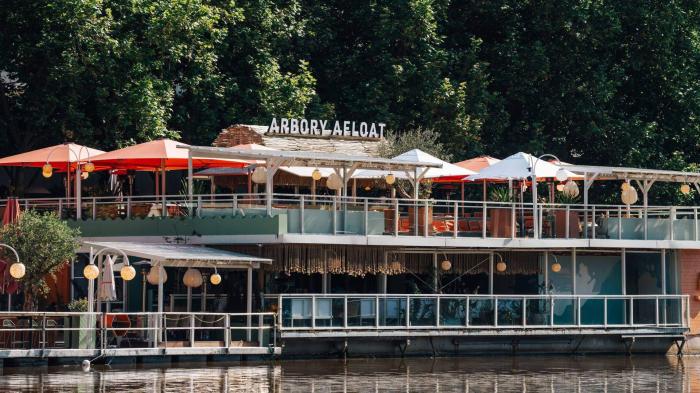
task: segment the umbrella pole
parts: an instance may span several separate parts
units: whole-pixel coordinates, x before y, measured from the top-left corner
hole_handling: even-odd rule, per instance
[[[163,217],[167,217],[166,198],[166,180],[165,161],[163,158],[161,161],[161,178],[162,184],[161,188],[162,206]]]
[[[461,192],[462,210],[462,216],[464,216],[465,212],[465,208],[464,204],[465,198],[465,185],[464,181],[462,181],[460,182],[461,188]]]

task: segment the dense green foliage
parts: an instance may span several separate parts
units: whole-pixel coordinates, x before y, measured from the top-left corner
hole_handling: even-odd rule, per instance
[[[21,280],[22,290],[25,296],[24,303],[25,310],[35,310],[38,302],[48,291],[46,278],[51,276],[73,259],[78,248],[78,242],[79,230],[71,228],[55,214],[46,214],[28,210],[22,213],[18,222],[4,227],[0,231],[0,242],[12,245],[19,255],[20,260],[26,267],[26,274]],[[6,256],[6,260],[14,260],[13,256],[6,251],[2,251]]]
[[[71,139],[103,149],[164,136],[179,137],[188,142],[209,144],[220,128],[236,122],[266,124],[271,116],[300,116],[385,121],[395,132],[420,127],[436,130],[455,160],[481,153],[502,156],[521,150],[534,153],[549,152],[574,162],[680,168],[700,161],[698,139],[700,131],[700,3],[693,1],[662,2],[561,0],[554,1],[470,0],[343,1],[275,0],[62,0],[6,0],[0,8],[0,138],[0,153],[6,154]]]

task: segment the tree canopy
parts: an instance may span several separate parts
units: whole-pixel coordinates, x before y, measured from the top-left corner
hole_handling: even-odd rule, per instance
[[[65,1],[7,0],[0,9],[0,134],[2,155],[69,140],[105,149],[166,136],[209,145],[220,129],[233,123],[266,124],[271,116],[304,116],[387,122],[387,128],[396,132],[420,128],[435,130],[455,160],[484,153],[500,157],[519,151],[556,153],[563,160],[593,164],[626,165],[680,169],[700,161],[700,3],[689,1],[651,2],[467,0],[410,0],[395,2],[366,2],[290,0],[69,0]]]

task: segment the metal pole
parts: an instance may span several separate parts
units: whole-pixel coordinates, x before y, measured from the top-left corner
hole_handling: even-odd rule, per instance
[[[246,319],[248,328],[246,332],[247,341],[251,341],[251,332],[250,328],[252,324],[252,320],[251,316],[252,310],[252,287],[253,283],[252,274],[252,267],[248,267],[247,270],[246,298],[246,309],[247,315]]]
[[[192,217],[192,211],[193,189],[193,167],[192,152],[188,148],[188,163],[187,161],[188,169],[188,206],[189,216]]]
[[[75,180],[75,189],[76,211],[76,219],[80,220],[82,216],[81,195],[81,171],[79,161],[76,165]],[[70,165],[67,169],[70,170]]]

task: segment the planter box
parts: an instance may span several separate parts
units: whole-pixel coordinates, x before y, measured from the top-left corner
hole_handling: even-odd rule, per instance
[[[556,238],[566,238],[567,216],[565,210],[554,210],[555,226],[555,234]],[[569,212],[569,238],[579,238],[579,233],[580,223],[579,216],[577,212]]]
[[[489,211],[489,219],[487,223],[487,228],[490,228],[490,237],[503,238],[511,238],[513,225],[512,212],[510,208],[491,208]]]
[[[424,235],[424,231],[426,208],[425,206],[421,206],[417,208],[418,214],[417,220],[418,234],[420,236]],[[414,232],[416,227],[415,220],[416,222],[415,208],[410,206],[408,209],[408,215],[410,227]],[[428,206],[427,216],[428,234],[432,234],[434,232],[432,227],[433,219],[433,206]]]
[[[86,329],[91,328],[91,330],[70,330],[65,332],[68,339],[64,339],[67,344],[67,348],[72,349],[96,349],[96,328],[97,316],[93,315],[82,315],[78,316],[73,316],[65,317],[63,325],[74,329],[77,328]]]

